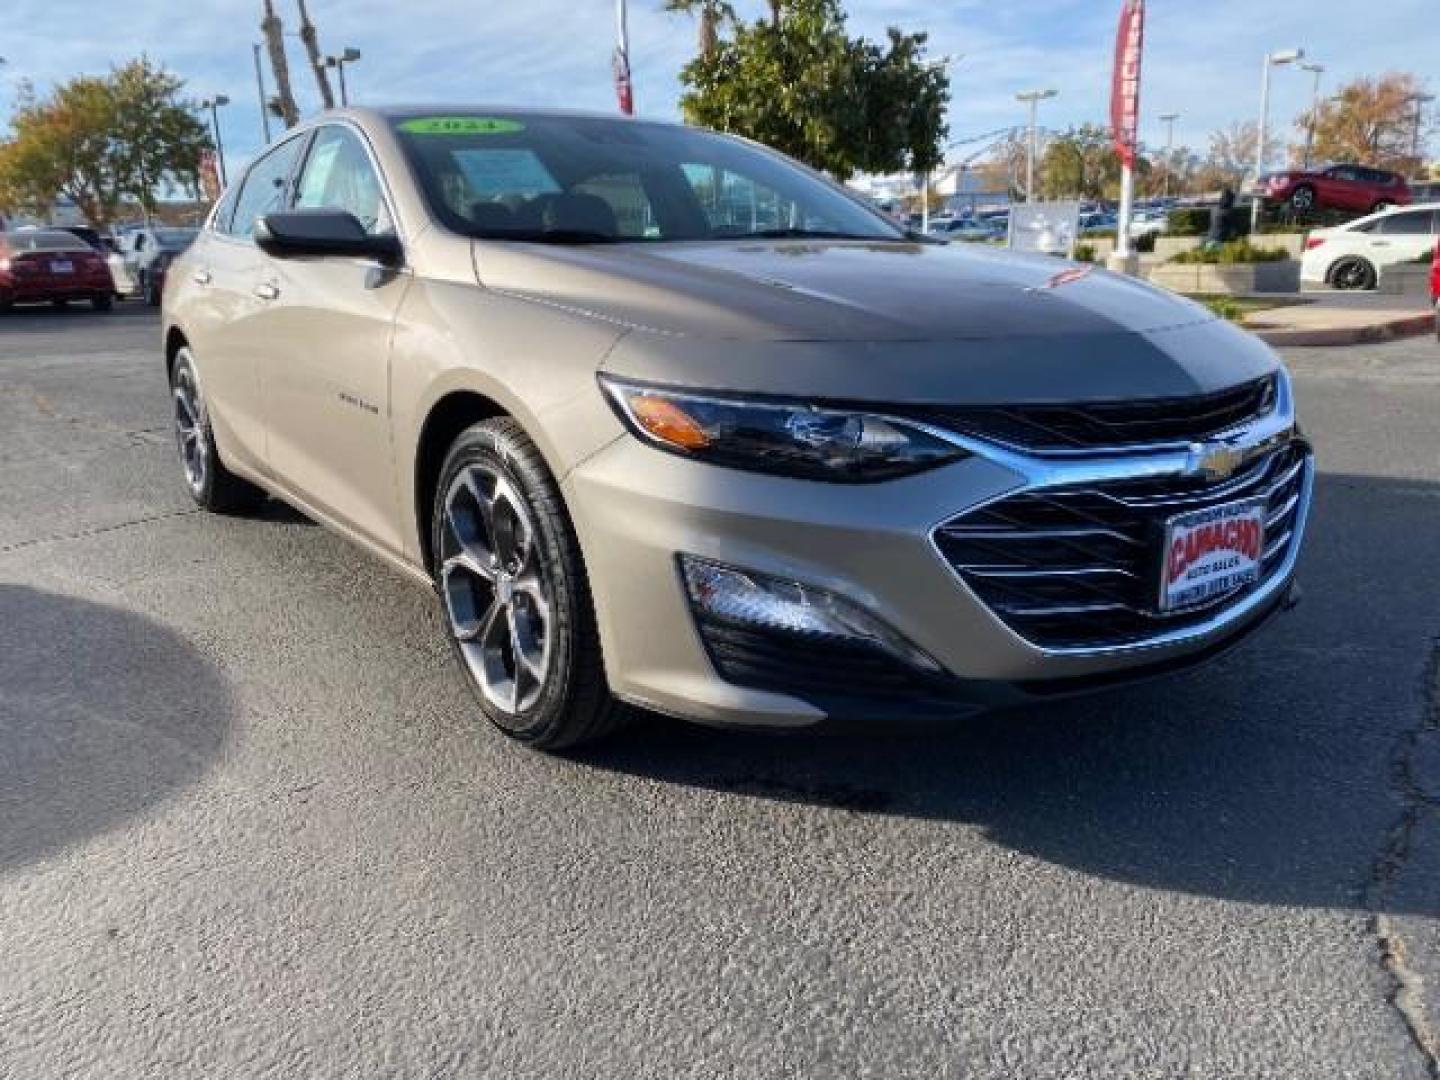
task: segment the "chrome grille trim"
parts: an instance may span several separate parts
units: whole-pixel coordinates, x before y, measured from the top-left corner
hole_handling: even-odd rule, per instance
[[[1290,582],[1299,556],[1314,483],[1313,453],[1295,429],[1293,400],[1288,378],[1280,374],[1275,408],[1240,433],[1232,444],[1246,455],[1237,476],[1209,486],[1190,472],[1190,452],[1136,453],[1129,449],[1105,455],[1060,461],[965,439],[967,449],[1016,473],[1017,486],[934,525],[930,544],[967,591],[1018,641],[1043,655],[1085,657],[1133,653],[1206,638],[1269,604]],[[1115,589],[1137,589],[1147,584],[1124,561],[1145,555],[1158,568],[1158,541],[1148,532],[1144,542],[1126,533],[1189,509],[1246,498],[1275,498],[1285,492],[1279,504],[1268,508],[1260,583],[1184,611],[1159,613],[1152,596],[1116,598]],[[1098,635],[1095,640],[1066,641],[1062,634],[1035,631],[1033,619],[1073,617],[1089,623],[1092,616],[1126,628],[1107,641],[1100,627],[1080,627]],[[1016,513],[1013,527],[1004,522],[1005,503],[1022,500],[1042,518],[1052,503],[1062,521],[1035,523]],[[951,560],[944,545],[964,542],[983,550],[984,559]],[[1032,553],[1044,546],[1055,566],[1037,566],[1022,554],[1028,544]],[[1294,453],[1296,461],[1277,464],[1277,455]],[[1117,527],[1115,515],[1138,519]],[[1098,557],[1086,548],[1108,544]],[[1080,498],[1094,499],[1087,510]]]

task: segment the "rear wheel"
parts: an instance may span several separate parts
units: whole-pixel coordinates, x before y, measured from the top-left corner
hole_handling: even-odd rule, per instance
[[[1377,213],[1385,211],[1391,208],[1394,204],[1386,200],[1378,200],[1370,209],[1370,213]]]
[[[187,346],[177,352],[173,366],[171,383],[176,441],[187,487],[196,503],[203,509],[217,513],[240,513],[253,508],[264,500],[264,492],[227,470],[219,456],[191,354]]]
[[[555,750],[593,741],[615,730],[623,721],[626,709],[610,695],[604,673],[588,581],[574,531],[558,487],[538,451],[515,421],[501,417],[478,423],[459,435],[446,458],[435,493],[432,534],[433,572],[456,655],[487,719],[508,736],[539,749]]]
[[[1334,265],[1330,273],[1330,284],[1337,289],[1346,290],[1366,290],[1375,288],[1378,277],[1375,267],[1364,258],[1354,256],[1341,259]]]
[[[109,293],[97,295],[91,298],[91,304],[94,309],[98,311],[109,311],[113,306],[113,296]]]

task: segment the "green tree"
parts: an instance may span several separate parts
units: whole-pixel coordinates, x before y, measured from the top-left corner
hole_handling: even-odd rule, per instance
[[[11,119],[12,137],[0,146],[0,205],[43,215],[60,195],[72,200],[92,225],[105,226],[113,221],[122,199],[130,197],[153,211],[158,192],[173,185],[192,190],[196,187],[201,153],[210,143],[204,127],[179,99],[181,80],[142,58],[112,71],[107,77],[80,76],[56,87],[49,97],[23,100]]]
[[[713,52],[699,56],[682,70],[682,108],[687,121],[755,139],[843,180],[857,172],[925,171],[941,164],[949,86],[945,71],[923,61],[926,36],[889,29],[884,45],[848,36],[839,0],[773,0],[770,20],[734,24],[732,36],[718,41]]]
[[[1040,162],[1040,185],[1046,197],[1079,197],[1089,199],[1113,198],[1118,194],[1122,169],[1120,160],[1107,129],[1093,124],[1085,124],[1049,139]],[[1137,176],[1147,170],[1143,161],[1137,158],[1136,168]]]

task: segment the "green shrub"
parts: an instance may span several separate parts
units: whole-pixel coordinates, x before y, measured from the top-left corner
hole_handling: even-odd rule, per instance
[[[1283,249],[1257,247],[1247,238],[1241,238],[1210,249],[1200,248],[1174,256],[1170,261],[1176,264],[1234,265],[1287,261],[1291,256]]]
[[[1147,232],[1134,238],[1134,248],[1139,253],[1145,254],[1154,253],[1158,234],[1154,232]]]
[[[1188,207],[1171,210],[1168,215],[1167,235],[1180,237],[1208,236],[1211,212],[1209,207]],[[1235,206],[1227,214],[1226,225],[1229,236],[1241,236],[1250,233],[1250,212],[1248,207]]]
[[[1077,243],[1074,249],[1073,257],[1075,261],[1091,263],[1096,262],[1096,248],[1092,243]]]
[[[1237,323],[1243,322],[1245,313],[1243,307],[1233,299],[1221,297],[1205,299],[1203,302],[1214,314],[1223,319]]]

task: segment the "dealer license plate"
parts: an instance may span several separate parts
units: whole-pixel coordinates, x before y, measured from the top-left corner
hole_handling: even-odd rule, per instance
[[[1175,516],[1167,521],[1159,601],[1160,611],[1171,611],[1203,604],[1237,591],[1258,580],[1261,570],[1267,501],[1259,498],[1224,504]]]

